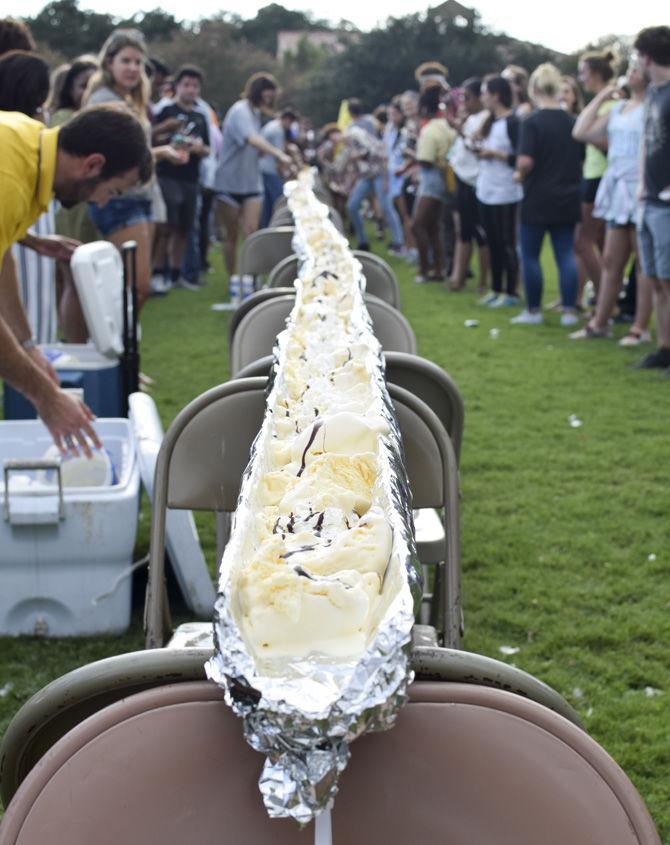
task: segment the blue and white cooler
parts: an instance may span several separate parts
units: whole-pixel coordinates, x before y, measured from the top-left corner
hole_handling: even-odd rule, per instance
[[[52,344],[40,347],[57,371],[63,387],[83,391],[83,399],[97,417],[112,418],[125,416],[126,404],[122,366],[123,345],[123,264],[118,250],[108,242],[98,241],[80,246],[73,255],[71,265],[78,294],[91,339],[88,344]],[[4,417],[9,420],[34,419],[36,415],[34,406],[21,394],[5,383],[4,388]]]
[[[131,575],[138,520],[140,477],[133,432],[128,419],[105,419],[93,423],[104,448],[91,459],[59,456],[47,428],[38,420],[0,422],[0,466],[4,467],[0,485],[2,516],[0,520],[0,635],[68,636],[121,633],[129,626],[131,611]]]

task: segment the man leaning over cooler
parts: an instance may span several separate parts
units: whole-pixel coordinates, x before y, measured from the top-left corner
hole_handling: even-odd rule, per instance
[[[45,128],[44,124],[15,112],[0,112],[0,310],[0,376],[31,401],[61,451],[80,450],[90,456],[89,441],[99,448],[100,444],[91,424],[94,416],[85,404],[60,389],[56,373],[34,343],[19,295],[11,244],[20,241],[44,255],[69,260],[73,243],[57,236],[42,238],[27,234],[27,230],[46,209],[52,195],[67,209],[84,200],[104,205],[110,197],[120,194],[138,181],[146,182],[151,174],[151,157],[142,127],[130,114],[113,107],[103,106],[85,110],[61,127]]]

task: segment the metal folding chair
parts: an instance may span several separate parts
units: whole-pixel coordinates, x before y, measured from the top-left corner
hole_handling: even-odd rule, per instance
[[[247,312],[236,325],[231,341],[230,354],[231,373],[235,375],[241,368],[271,352],[278,334],[284,330],[287,319],[294,304],[294,295],[287,295],[264,300]],[[416,339],[409,323],[400,311],[383,301],[373,298],[367,298],[366,303],[373,325],[373,329],[384,350],[402,351],[412,353],[416,353]]]
[[[173,647],[133,652],[110,657],[79,667],[52,681],[24,704],[10,723],[0,746],[0,797],[4,806],[8,806],[22,782],[47,751],[74,727],[109,705],[140,692],[165,685],[205,680],[204,664],[213,651],[211,647]],[[444,681],[503,689],[541,704],[581,727],[577,714],[556,691],[531,675],[500,661],[468,652],[435,647],[417,646],[413,650],[412,666],[418,680]]]
[[[295,232],[295,228],[291,226],[283,226],[275,228],[261,229],[251,234],[244,240],[240,249],[238,264],[238,273],[256,276],[268,274],[281,259],[293,253],[292,243]]]
[[[366,292],[374,295],[398,309],[400,308],[400,296],[398,283],[392,268],[379,257],[367,252],[354,251],[355,257],[360,261],[366,280]],[[284,287],[293,285],[298,273],[298,256],[290,255],[278,262],[276,266],[269,272],[266,287]]]
[[[660,845],[660,839],[645,805],[628,777],[597,743],[563,717],[537,703],[505,691],[462,683],[416,682],[410,688],[410,698],[391,731],[369,734],[355,740],[332,813],[333,843],[355,845],[377,841],[395,845],[413,842],[467,845],[492,842],[519,845],[586,843],[609,845]],[[113,845],[119,842],[208,843],[297,845],[314,839],[313,824],[305,831],[289,820],[271,820],[263,807],[256,783],[263,758],[245,742],[240,721],[224,703],[223,691],[209,681],[185,681],[144,690],[101,709],[67,732],[30,770],[10,804],[0,830],[0,845],[32,845],[36,842]]]

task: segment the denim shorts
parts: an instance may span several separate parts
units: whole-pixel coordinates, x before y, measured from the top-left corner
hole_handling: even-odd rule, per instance
[[[143,222],[151,221],[151,202],[147,200],[128,197],[113,197],[102,207],[89,203],[90,216],[94,224],[104,236],[108,236],[117,230]]]
[[[418,197],[430,197],[441,201],[446,202],[448,198],[444,177],[442,171],[436,167],[422,167],[419,176]]]
[[[641,204],[638,209],[637,232],[640,258],[644,274],[651,278],[670,280],[670,205],[665,207],[647,204]]]

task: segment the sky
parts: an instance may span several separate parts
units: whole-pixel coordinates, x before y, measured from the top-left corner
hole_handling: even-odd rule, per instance
[[[551,3],[542,3],[537,0],[476,0],[463,4],[478,9],[483,23],[492,30],[507,33],[519,39],[536,42],[561,52],[572,52],[607,34],[634,34],[643,27],[668,23],[667,0],[637,0],[633,3],[580,0],[555,0]],[[222,10],[236,13],[245,18],[254,17],[257,11],[273,0],[199,0],[188,4],[181,0],[79,0],[80,8],[126,16],[132,15],[140,8],[147,10],[158,6],[178,19],[208,17]],[[390,16],[400,17],[425,8],[413,0],[384,0],[380,3],[362,3],[358,0],[302,0],[276,0],[286,8],[312,12],[315,17],[333,21],[341,18],[349,20],[363,30],[369,30]],[[45,4],[47,0],[23,0],[20,7],[22,16],[34,16]],[[8,0],[0,0],[0,16],[16,14],[16,6]],[[439,0],[432,0],[431,6],[439,5]]]

